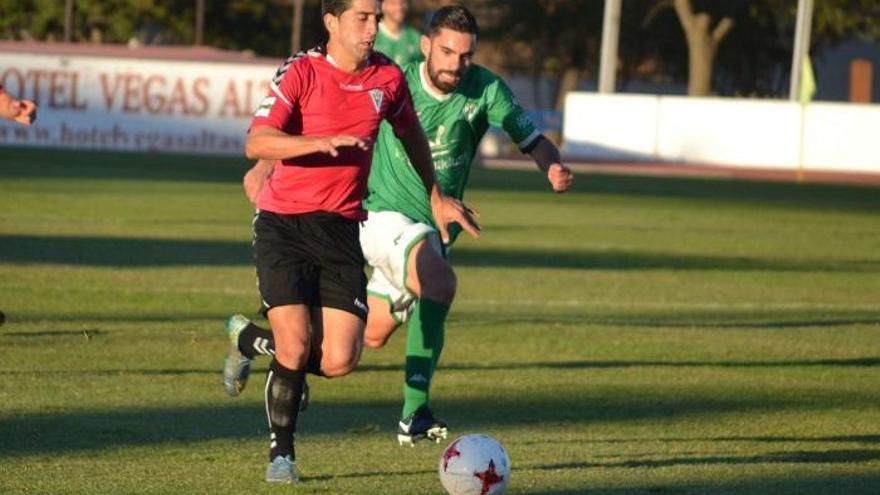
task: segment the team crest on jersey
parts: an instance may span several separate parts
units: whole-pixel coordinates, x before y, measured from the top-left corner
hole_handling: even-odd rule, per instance
[[[381,112],[381,109],[384,97],[383,92],[379,89],[373,89],[369,91],[373,103],[376,110],[377,114]]]

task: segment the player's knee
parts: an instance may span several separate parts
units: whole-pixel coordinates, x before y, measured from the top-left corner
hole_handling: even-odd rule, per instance
[[[358,354],[354,353],[342,353],[325,355],[321,365],[321,369],[325,377],[331,378],[344,376],[352,372],[356,366],[358,361]]]
[[[390,315],[386,319],[371,321],[368,325],[364,334],[364,346],[375,349],[384,347],[392,335],[399,325]]]
[[[369,348],[378,349],[384,347],[388,340],[388,338],[379,336],[371,335],[368,332],[364,337],[364,345]]]
[[[333,378],[345,376],[351,373],[354,369],[354,364],[340,364],[331,364],[322,366],[322,371],[323,375],[327,378]]]
[[[453,303],[457,288],[457,279],[455,273],[450,269],[438,277],[437,277],[428,284],[423,287],[423,292],[422,297],[437,301],[442,303],[449,304]]]
[[[286,349],[281,348],[276,349],[275,358],[280,364],[286,368],[296,370],[303,369],[307,361],[307,354],[304,349]]]

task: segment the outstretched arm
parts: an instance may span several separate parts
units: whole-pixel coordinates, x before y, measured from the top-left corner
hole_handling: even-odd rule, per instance
[[[316,153],[326,153],[337,157],[339,148],[355,146],[367,151],[368,146],[362,139],[352,136],[346,135],[319,137],[296,135],[291,135],[270,126],[259,126],[252,129],[246,138],[245,153],[248,159],[274,160],[285,159]]]
[[[456,222],[474,238],[479,238],[480,228],[474,217],[474,212],[457,199],[443,195],[440,191],[435,179],[433,163],[427,138],[421,126],[417,125],[409,128],[408,132],[400,138],[410,160],[429,194],[433,216],[444,243],[449,242],[448,227],[450,223]]]
[[[36,105],[33,101],[27,100],[19,100],[6,93],[0,85],[0,118],[14,121],[26,126],[30,125],[36,119]]]
[[[560,154],[556,146],[541,134],[530,146],[527,152],[535,161],[539,169],[547,173],[548,179],[554,191],[558,193],[562,193],[569,190],[573,181],[573,174],[569,168],[562,164]]]

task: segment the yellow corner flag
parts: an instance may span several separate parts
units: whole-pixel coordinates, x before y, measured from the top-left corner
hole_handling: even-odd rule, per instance
[[[811,101],[816,91],[816,83],[812,66],[811,61],[809,56],[805,56],[802,65],[801,78],[799,92],[799,100],[801,105],[805,105]]]

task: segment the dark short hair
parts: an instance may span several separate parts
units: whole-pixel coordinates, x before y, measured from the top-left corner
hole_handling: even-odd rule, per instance
[[[428,36],[434,36],[443,28],[450,29],[458,32],[471,34],[477,36],[479,35],[479,28],[476,19],[468,9],[462,5],[449,5],[441,8],[436,11],[431,18],[427,31]]]
[[[347,10],[351,8],[353,0],[322,0],[322,15],[329,13],[336,17],[340,16]]]

